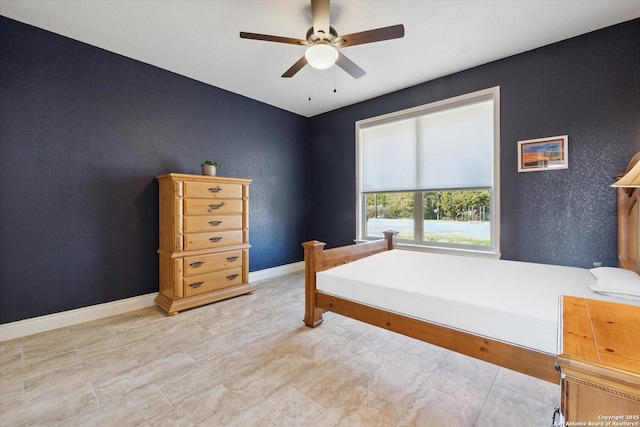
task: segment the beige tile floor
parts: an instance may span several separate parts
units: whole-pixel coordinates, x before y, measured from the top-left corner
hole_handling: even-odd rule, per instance
[[[550,426],[554,406],[558,405],[560,387],[330,313],[320,327],[312,329],[303,326],[303,273],[294,273],[255,283],[256,293],[179,313],[176,317],[168,317],[155,307],[0,343],[0,426],[325,426]]]

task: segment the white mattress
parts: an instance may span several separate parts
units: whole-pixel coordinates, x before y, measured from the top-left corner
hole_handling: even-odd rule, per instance
[[[588,285],[595,283],[595,279],[588,269],[511,261],[400,250],[391,250],[317,273],[317,289],[325,293],[418,318],[475,334],[557,355],[558,310],[560,295],[568,295],[638,305],[638,301],[622,300],[598,294],[588,289]]]

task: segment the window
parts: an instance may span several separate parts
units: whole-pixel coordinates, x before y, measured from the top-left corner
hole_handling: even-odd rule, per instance
[[[446,250],[466,250],[491,253],[499,253],[499,89],[498,87],[398,112],[356,122],[357,178],[357,220],[358,240],[380,239],[384,230],[393,229],[399,232],[399,245],[436,248]]]

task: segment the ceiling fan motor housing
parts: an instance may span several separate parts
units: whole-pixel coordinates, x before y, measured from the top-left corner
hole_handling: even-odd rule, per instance
[[[338,37],[337,31],[333,27],[329,27],[330,31],[328,37],[323,38],[319,38],[314,32],[313,26],[306,32],[306,39],[308,43],[312,45],[317,43],[323,41],[330,44],[334,44],[337,41]]]

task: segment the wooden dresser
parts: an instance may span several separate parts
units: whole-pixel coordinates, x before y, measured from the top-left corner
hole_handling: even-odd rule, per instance
[[[232,297],[253,292],[253,288],[248,282],[249,251],[248,206],[248,187],[252,180],[210,176],[171,173],[157,177],[159,184],[159,253],[160,279],[159,294],[155,302],[170,315],[186,309]]]
[[[640,307],[575,297],[563,296],[561,304],[561,337],[560,354],[557,359],[562,375],[562,383],[561,410],[566,422],[572,425],[640,425]],[[617,424],[611,422],[623,422]]]

